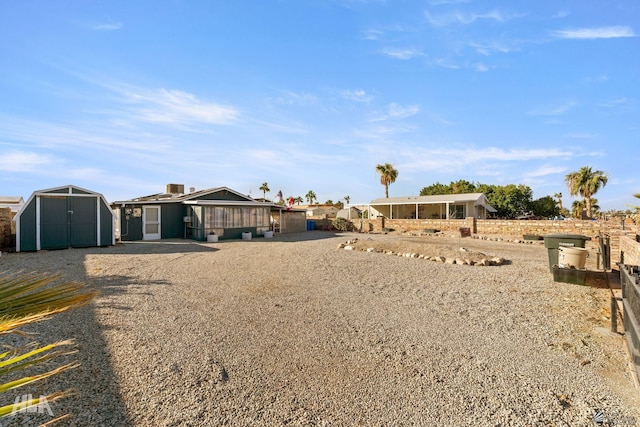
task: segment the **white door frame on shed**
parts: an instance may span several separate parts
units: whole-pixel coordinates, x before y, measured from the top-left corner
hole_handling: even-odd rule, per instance
[[[143,240],[157,240],[161,239],[161,205],[144,205],[143,208],[142,226],[143,228]],[[157,210],[157,219],[148,220],[148,213],[153,210]]]

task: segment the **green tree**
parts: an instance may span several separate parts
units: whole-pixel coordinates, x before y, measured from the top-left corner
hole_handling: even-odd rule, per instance
[[[267,200],[266,199],[266,192],[270,192],[270,190],[267,182],[264,182],[259,188],[259,190],[263,191],[263,199]]]
[[[533,201],[531,204],[531,209],[536,216],[547,217],[547,218],[552,217],[558,216],[560,213],[560,209],[555,199],[550,196],[545,196]]]
[[[332,200],[330,199],[329,199],[323,204],[328,205],[332,205],[334,204]]]
[[[465,194],[472,193],[476,192],[477,187],[474,183],[464,180],[460,180],[451,183],[452,194]]]
[[[489,194],[485,194],[491,206],[497,210],[496,214],[500,217],[513,218],[520,214],[531,210],[532,195],[532,191],[528,186],[520,185],[511,184],[504,186],[494,186],[493,190]]]
[[[388,188],[390,184],[395,182],[398,176],[398,172],[389,162],[384,164],[380,164],[376,165],[376,170],[380,175],[380,182],[385,188],[385,197],[389,198],[388,192]]]
[[[296,203],[299,205],[305,200],[300,196],[299,196],[295,198],[294,201]]]
[[[309,205],[313,204],[313,202],[316,198],[316,194],[311,190],[310,189],[306,195],[305,194],[305,199],[307,200]]]
[[[603,172],[598,170],[593,171],[591,167],[584,166],[577,171],[567,174],[565,178],[565,181],[570,191],[570,195],[573,196],[579,195],[584,198],[585,208],[587,215],[592,218],[592,204],[592,196],[598,192],[600,188],[606,186],[609,177]]]
[[[451,194],[451,187],[437,182],[436,183],[426,187],[422,188],[419,194],[420,196],[441,195]]]
[[[344,201],[345,199],[347,206],[350,202],[350,195],[349,197],[348,195],[344,197]]]

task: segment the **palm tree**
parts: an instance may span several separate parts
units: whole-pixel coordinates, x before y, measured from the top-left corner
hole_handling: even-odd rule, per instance
[[[606,186],[609,177],[602,171],[593,171],[591,167],[584,166],[578,171],[566,175],[565,180],[569,188],[571,196],[576,196],[578,194],[584,198],[586,213],[591,219],[592,211],[592,196],[602,187]]]
[[[388,186],[396,180],[398,175],[398,171],[389,163],[386,163],[382,165],[380,164],[376,165],[376,170],[380,175],[380,182],[385,188],[385,197],[387,198],[389,197],[388,192]]]
[[[263,191],[263,199],[266,200],[266,192],[269,192],[270,190],[267,182],[264,182],[259,188],[259,190]]]
[[[560,211],[562,211],[563,208],[562,199],[563,196],[562,193],[555,193],[554,196],[557,200],[557,203]]]
[[[308,201],[310,205],[313,204],[314,199],[316,199],[317,198],[315,193],[311,190],[309,190],[309,191],[305,196],[306,200]]]
[[[299,196],[295,198],[294,201],[295,202],[299,205],[305,200],[300,196]]]
[[[47,319],[56,314],[88,304],[96,295],[96,293],[82,293],[83,285],[78,283],[55,283],[59,277],[33,273],[23,274],[13,274],[1,273],[0,278],[0,336],[11,333],[22,334],[17,328]],[[0,389],[1,394],[17,388],[52,376],[79,365],[71,363],[55,368],[50,367],[47,372],[29,375],[30,368],[41,366],[46,368],[54,357],[69,353],[62,350],[65,346],[73,345],[73,339],[40,346],[30,346],[22,348],[11,348],[0,355],[0,377],[4,377]],[[33,398],[19,403],[19,410],[24,411],[56,400],[68,396],[69,392],[57,392],[38,398]],[[9,404],[0,407],[0,417],[11,416],[16,409],[16,404]],[[22,372],[23,377],[16,379],[13,374]],[[49,422],[58,421],[68,416],[64,415]]]
[[[635,210],[635,211],[632,215],[632,217],[636,224],[640,224],[640,206],[631,205],[627,205],[629,206]],[[640,199],[640,193],[635,193],[637,194],[632,195],[636,198]]]
[[[345,200],[347,205],[349,205],[350,201],[350,195],[349,197],[348,195],[344,197],[344,201]]]

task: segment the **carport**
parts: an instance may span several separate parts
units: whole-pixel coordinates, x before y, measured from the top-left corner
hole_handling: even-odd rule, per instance
[[[114,245],[114,214],[104,197],[98,193],[71,185],[35,191],[16,215],[16,251],[30,251]]]

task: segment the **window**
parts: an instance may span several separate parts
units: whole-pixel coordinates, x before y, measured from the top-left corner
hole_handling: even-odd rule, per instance
[[[222,228],[235,228],[258,227],[268,227],[270,224],[269,208],[231,207],[205,207],[205,229]]]
[[[465,206],[463,205],[450,205],[449,208],[449,217],[452,219],[464,219],[465,217]]]

